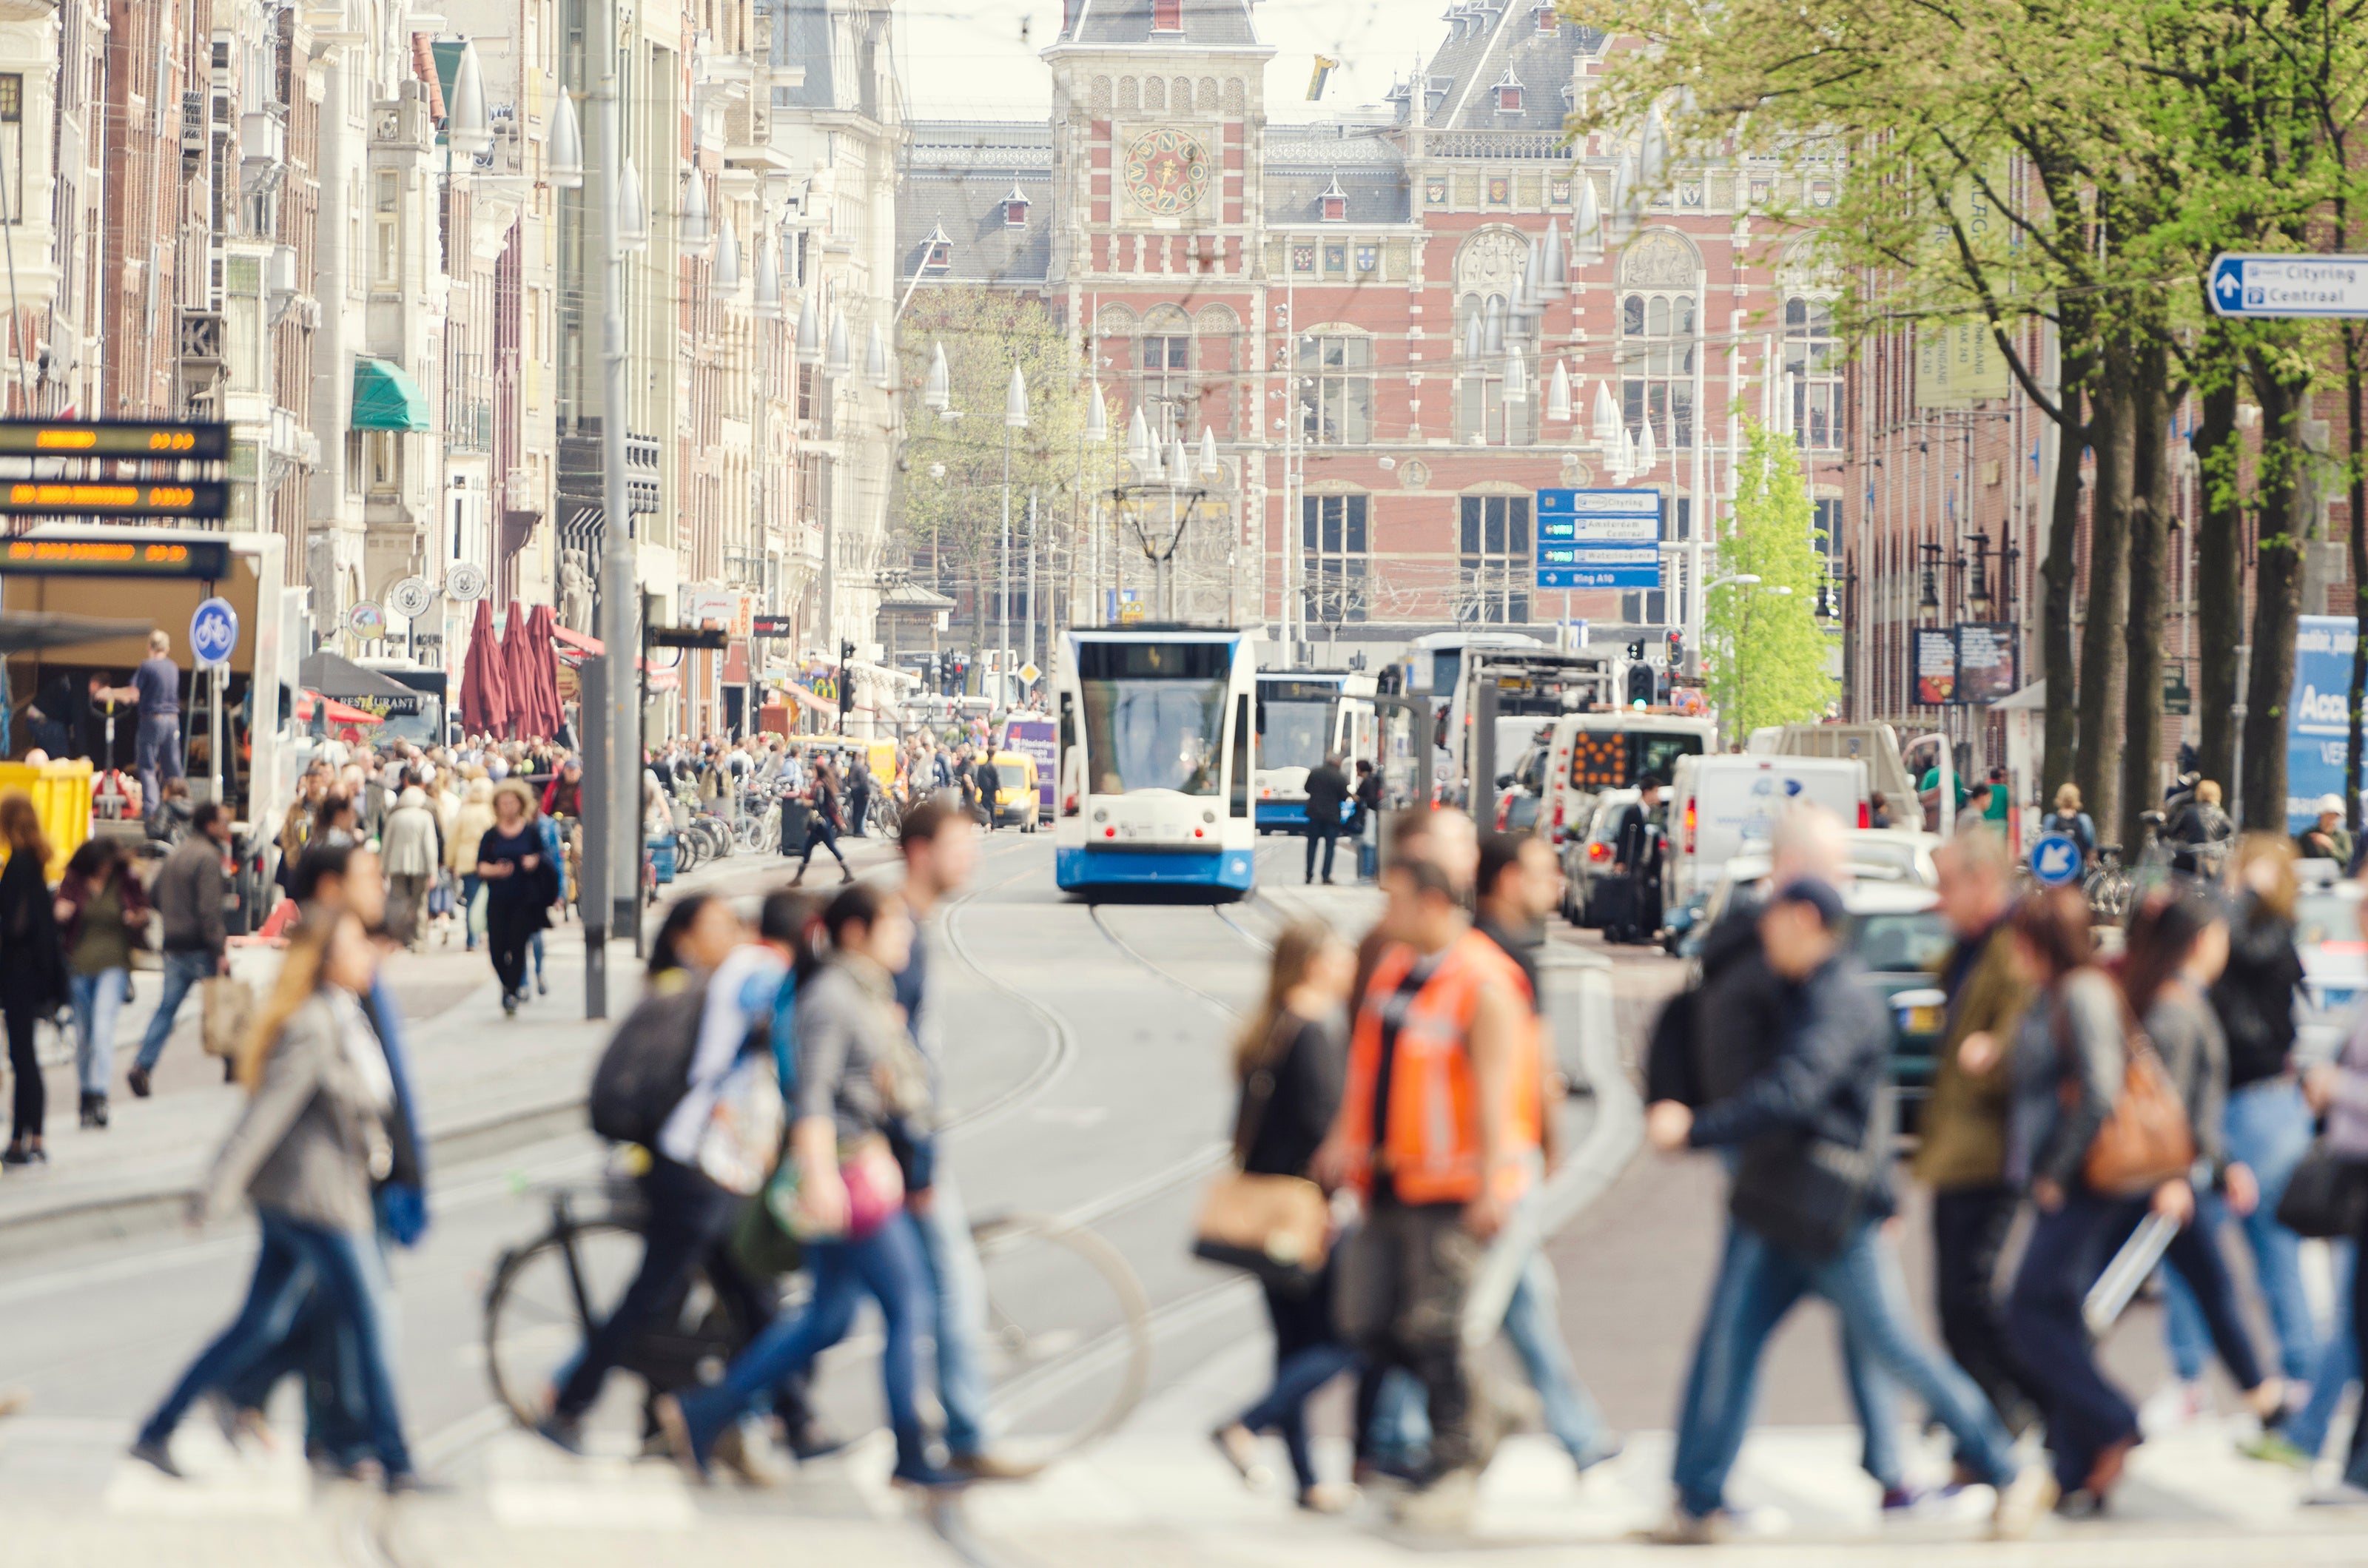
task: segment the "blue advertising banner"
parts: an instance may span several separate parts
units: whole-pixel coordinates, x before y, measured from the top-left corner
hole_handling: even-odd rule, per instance
[[[2304,616],[2298,619],[2294,672],[2289,703],[2286,812],[2290,832],[2299,832],[2315,823],[2317,801],[2325,795],[2343,795],[2348,756],[2351,666],[2357,633],[2354,617]]]

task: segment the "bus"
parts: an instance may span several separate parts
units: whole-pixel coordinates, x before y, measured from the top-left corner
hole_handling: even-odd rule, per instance
[[[1305,783],[1308,773],[1328,755],[1341,757],[1345,769],[1355,757],[1373,757],[1377,744],[1373,676],[1355,671],[1265,672],[1258,675],[1256,806],[1256,821],[1258,832],[1296,831],[1306,824]],[[1344,820],[1352,808],[1344,802]]]
[[[1054,687],[1059,809],[1054,826],[1056,883],[1063,890],[1085,893],[1149,888],[1200,890],[1219,903],[1242,897],[1253,887],[1256,826],[1251,804],[1255,668],[1248,639],[1239,631],[1195,628],[1075,629]]]

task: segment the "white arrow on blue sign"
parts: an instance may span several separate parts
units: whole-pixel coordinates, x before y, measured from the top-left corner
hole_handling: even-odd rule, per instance
[[[2214,258],[2208,276],[2208,291],[2214,311],[2223,316],[2247,318],[2323,317],[2368,318],[2368,256],[2290,254],[2226,254]]]
[[[190,643],[199,665],[225,664],[237,644],[239,628],[236,611],[227,601],[220,597],[211,597],[202,602],[193,614],[189,630]]]
[[[2067,886],[2077,880],[2082,868],[2082,858],[2078,843],[2066,834],[2052,833],[2041,836],[2033,845],[2028,860],[2033,875],[2043,884],[2053,887]]]

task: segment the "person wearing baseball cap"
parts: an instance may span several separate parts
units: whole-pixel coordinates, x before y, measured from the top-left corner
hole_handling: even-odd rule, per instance
[[[2353,837],[2344,825],[2344,805],[2340,795],[2329,793],[2317,800],[2316,824],[2296,836],[2297,851],[2303,858],[2328,859],[2349,870],[2353,852]]]
[[[1814,1293],[1832,1302],[1853,1337],[1952,1434],[1972,1478],[1995,1486],[1994,1534],[2018,1540],[2055,1501],[2055,1480],[2044,1465],[2019,1466],[1998,1412],[1971,1378],[1927,1343],[1907,1316],[1896,1256],[1882,1229],[1894,1210],[1885,1170],[1894,1119],[1889,1080],[1892,1024],[1846,946],[1847,912],[1839,893],[1825,880],[1800,876],[1777,887],[1758,919],[1765,961],[1784,984],[1772,1058],[1735,1093],[1695,1110],[1674,1099],[1655,1103],[1647,1112],[1647,1136],[1665,1153],[1721,1147],[1741,1151],[1730,1202],[1733,1234],[1695,1362],[1688,1423],[1674,1456],[1677,1509],[1659,1535],[1670,1542],[1708,1543],[1731,1530],[1724,1486],[1749,1418],[1758,1362],[1768,1337],[1798,1300]]]

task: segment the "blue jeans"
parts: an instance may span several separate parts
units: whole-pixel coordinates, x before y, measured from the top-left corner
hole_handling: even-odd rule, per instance
[[[1874,1220],[1862,1221],[1836,1257],[1816,1261],[1783,1251],[1741,1224],[1731,1225],[1728,1249],[1698,1347],[1677,1449],[1674,1475],[1680,1506],[1691,1516],[1702,1517],[1724,1506],[1724,1488],[1749,1426],[1759,1358],[1768,1336],[1802,1297],[1814,1293],[1830,1301],[1868,1356],[1925,1403],[1955,1439],[1962,1462],[1987,1482],[2003,1484],[2015,1473],[2010,1437],[1985,1396],[1966,1374],[1917,1337],[1898,1263]]]
[[[307,1451],[323,1453],[347,1467],[375,1453],[361,1338],[351,1324],[342,1320],[331,1293],[310,1282],[303,1289],[287,1336],[237,1377],[222,1384],[222,1392],[242,1410],[263,1411],[279,1381],[295,1375],[302,1386]],[[372,1290],[391,1301],[393,1285],[386,1270],[386,1235],[381,1230],[356,1251]],[[385,1358],[391,1365],[401,1361],[393,1313],[388,1314],[382,1333]]]
[[[845,1339],[861,1296],[868,1294],[879,1304],[886,1327],[881,1370],[901,1470],[924,1465],[921,1426],[916,1399],[918,1331],[930,1307],[931,1283],[917,1228],[909,1214],[900,1212],[878,1232],[860,1242],[814,1242],[807,1247],[807,1261],[814,1280],[806,1310],[794,1319],[780,1316],[734,1358],[719,1383],[677,1397],[696,1450],[704,1455],[717,1433],[767,1398],[787,1377],[805,1370],[819,1354]]]
[[[461,875],[458,913],[464,935],[464,950],[474,950],[477,941],[476,932],[470,923],[476,892],[483,881],[474,871]]]
[[[1602,1414],[1577,1375],[1558,1324],[1559,1285],[1551,1264],[1541,1251],[1530,1255],[1509,1299],[1503,1328],[1541,1399],[1544,1426],[1583,1468],[1603,1458],[1606,1444]],[[1383,1377],[1369,1434],[1374,1452],[1406,1463],[1428,1449],[1430,1432],[1420,1383],[1402,1370],[1394,1369]],[[1315,1381],[1310,1392],[1355,1359],[1352,1356]],[[1310,1365],[1301,1375],[1312,1377],[1320,1367]],[[1246,1416],[1243,1424],[1260,1429]]]
[[[142,1429],[142,1442],[165,1443],[193,1402],[203,1394],[238,1381],[287,1338],[308,1292],[321,1291],[340,1329],[353,1335],[360,1405],[368,1411],[369,1444],[388,1476],[409,1473],[411,1463],[402,1429],[393,1369],[393,1351],[384,1270],[373,1236],[324,1229],[268,1210],[257,1210],[261,1245],[247,1297],[233,1323],[208,1346]]]
[[[944,1437],[949,1452],[958,1458],[976,1455],[984,1448],[990,1393],[979,1347],[985,1333],[985,1296],[984,1275],[960,1193],[940,1158],[932,1170],[928,1211],[916,1217],[933,1290],[935,1352],[940,1403],[944,1413]]]
[[[152,1070],[162,1053],[184,999],[196,983],[219,972],[219,960],[209,951],[167,951],[163,954],[162,989],[157,1009],[148,1027],[135,1060],[142,1071]]]
[[[106,1097],[110,1086],[115,1031],[130,971],[125,968],[112,968],[92,974],[74,973],[70,978],[71,997],[76,1023],[76,1064],[81,1094],[90,1096]]]
[[[2280,1366],[2287,1379],[2310,1379],[2319,1359],[2317,1334],[2302,1283],[2298,1258],[2299,1238],[2274,1218],[2278,1202],[2314,1135],[2311,1117],[2296,1083],[2283,1078],[2249,1084],[2230,1095],[2225,1121],[2228,1156],[2250,1168],[2260,1187],[2260,1203],[2240,1223],[2278,1340]],[[2204,1318],[2192,1291],[2173,1274],[2167,1295],[2166,1332],[2174,1366],[2182,1380],[2199,1377],[2208,1346]],[[2209,1225],[2216,1232],[2226,1213],[2216,1200],[2208,1200]]]
[[[2361,1379],[2359,1346],[2347,1326],[2351,1323],[2357,1248],[2348,1237],[2331,1243],[2334,1269],[2334,1330],[2321,1344],[2318,1360],[2311,1377],[2309,1401],[2284,1424],[2283,1434],[2305,1453],[2317,1457],[2349,1386]]]
[[[136,722],[135,767],[141,785],[143,815],[153,815],[160,801],[160,778],[183,777],[179,741],[179,714],[176,710],[140,718]]]

